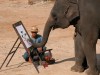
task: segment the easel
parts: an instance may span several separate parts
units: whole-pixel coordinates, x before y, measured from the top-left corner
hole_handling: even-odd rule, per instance
[[[1,70],[2,68],[9,56],[9,55],[13,54],[12,55],[8,61],[6,65],[6,68],[8,66],[11,60],[15,54],[19,47],[21,43],[20,41],[18,44],[18,46],[17,43],[19,39],[18,37],[17,39],[9,52],[4,61],[0,67]],[[17,47],[14,46],[16,46],[17,44]],[[14,49],[15,49],[15,50],[14,51]]]
[[[32,47],[31,45],[29,48],[25,45],[25,43],[19,33],[17,29],[16,30],[17,26],[19,26],[23,27],[24,31],[27,35],[29,38],[30,39],[30,38],[22,22],[20,21],[14,24],[13,25],[14,28],[18,36],[18,37],[11,49],[5,59],[0,68],[1,69],[5,63],[8,58],[10,54],[12,54],[11,58],[9,60],[6,65],[6,68],[8,66],[11,60],[15,54],[19,47],[21,43],[22,43],[25,49],[28,53],[29,57],[31,60],[34,66],[38,73],[39,73],[39,71],[36,64],[34,62],[30,54],[30,52],[29,52]],[[42,63],[42,61],[40,57],[37,52],[36,50],[36,53],[38,56],[41,63]],[[18,42],[19,38],[20,40],[19,44]],[[17,43],[18,44],[17,47],[15,47]],[[13,52],[14,47],[15,49]],[[30,42],[32,41],[28,41]]]

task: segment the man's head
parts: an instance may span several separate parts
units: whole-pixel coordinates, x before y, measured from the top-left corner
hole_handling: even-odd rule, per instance
[[[38,28],[33,26],[31,29],[32,37],[35,38],[38,32]]]

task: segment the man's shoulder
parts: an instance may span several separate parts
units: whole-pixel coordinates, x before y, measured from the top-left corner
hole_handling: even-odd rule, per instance
[[[42,36],[38,34],[37,33],[37,38],[36,39],[38,42],[39,44],[42,40]]]

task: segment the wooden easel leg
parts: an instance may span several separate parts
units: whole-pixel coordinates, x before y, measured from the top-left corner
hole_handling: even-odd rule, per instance
[[[0,70],[2,68],[10,54],[13,53],[12,51],[19,39],[18,37],[17,39],[9,52],[4,61],[0,67]],[[17,47],[17,49],[18,49],[18,48]],[[16,49],[16,51],[17,51],[17,50]],[[11,60],[10,59],[10,61],[11,61]],[[9,63],[8,62],[8,64],[9,64]]]
[[[22,42],[20,42],[17,47],[15,51],[14,52],[6,65],[6,68],[8,66],[11,60],[15,54],[21,43]]]

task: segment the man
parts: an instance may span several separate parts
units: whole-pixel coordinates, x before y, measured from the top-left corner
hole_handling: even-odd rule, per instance
[[[32,33],[31,37],[32,43],[38,43],[42,42],[42,36],[36,33],[38,33],[38,28],[36,27],[32,27],[31,30],[31,35]],[[41,52],[44,50],[46,50],[46,47],[40,47],[38,48],[34,48],[33,51],[37,50],[36,51],[38,52],[41,59],[44,60],[44,53]],[[32,61],[30,60],[27,52],[25,52],[23,56],[23,59],[24,57],[25,61],[30,61],[28,62]],[[33,56],[35,55],[33,54],[32,54]]]

